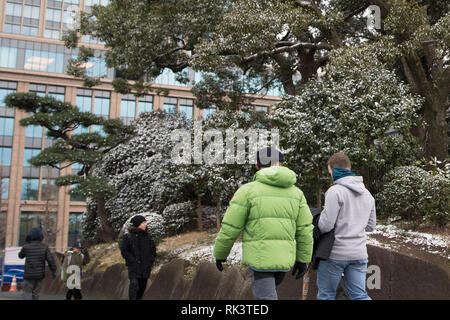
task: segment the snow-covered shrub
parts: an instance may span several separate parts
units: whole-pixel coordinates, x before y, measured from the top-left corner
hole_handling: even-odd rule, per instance
[[[442,226],[449,222],[449,180],[444,177],[438,175],[434,176],[425,170],[415,166],[403,166],[394,169],[385,176],[385,182],[381,191],[376,196],[378,213],[382,216],[386,217],[399,216],[403,219],[412,223],[416,227],[427,220]]]
[[[150,234],[152,238],[157,244],[160,240],[165,234],[165,223],[164,218],[160,215],[156,213],[152,212],[144,212],[142,213],[138,213],[133,215],[128,219],[126,221],[122,227],[119,236],[119,244],[124,234],[128,234],[130,226],[132,226],[131,221],[132,218],[137,215],[142,215],[146,219],[147,223],[147,229]]]
[[[429,195],[427,200],[425,203],[426,219],[432,223],[440,227],[447,225],[450,221],[450,180],[443,175],[438,174],[430,177],[428,180],[427,186]]]
[[[169,205],[164,209],[162,214],[164,221],[165,226],[167,234],[175,234],[179,231],[183,229],[190,221],[190,217],[194,209],[194,205],[190,200],[185,202],[177,203]]]

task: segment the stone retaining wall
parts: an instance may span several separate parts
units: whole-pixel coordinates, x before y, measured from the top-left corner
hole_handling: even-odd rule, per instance
[[[214,264],[205,262],[200,262],[192,279],[186,273],[188,262],[180,259],[176,259],[163,266],[148,285],[143,299],[162,300],[202,300],[206,299],[247,300],[253,299],[251,284],[248,271],[243,273],[234,265],[221,273],[216,268]],[[403,255],[387,249],[372,246],[368,246],[369,258],[369,265],[377,265],[380,269],[380,289],[367,290],[372,299],[450,299],[449,290],[449,270],[423,260]],[[122,264],[117,264],[110,267],[104,272],[97,271],[83,277],[81,286],[84,297],[91,299],[107,299],[120,300],[128,298],[128,280],[126,267]],[[292,300],[301,300],[302,280],[295,280],[288,271],[279,291],[279,299]],[[42,290],[44,294],[64,296],[67,289],[64,283],[59,279],[52,281],[49,273],[44,281]],[[311,272],[308,299],[316,299],[317,292],[316,281],[316,272]]]

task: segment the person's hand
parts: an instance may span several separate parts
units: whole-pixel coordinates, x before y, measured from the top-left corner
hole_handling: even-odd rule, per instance
[[[222,272],[224,268],[223,269],[222,263],[226,261],[227,260],[222,260],[216,259],[216,266],[219,271]]]
[[[299,279],[299,278],[303,277],[307,269],[307,265],[308,264],[297,261],[296,261],[293,268],[292,275],[296,275],[295,278],[295,279]]]
[[[56,278],[56,272],[52,272],[52,279],[55,280]]]

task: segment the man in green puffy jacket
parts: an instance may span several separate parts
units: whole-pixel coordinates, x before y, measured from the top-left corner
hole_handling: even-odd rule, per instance
[[[257,152],[256,173],[252,181],[240,187],[233,197],[223,219],[221,229],[215,241],[214,250],[214,255],[218,269],[223,271],[222,262],[225,262],[234,243],[242,231],[242,263],[251,269],[254,298],[258,300],[263,299],[278,300],[277,291],[286,273],[294,266],[292,274],[296,274],[297,279],[303,276],[312,257],[313,241],[313,233],[312,216],[302,191],[295,186],[296,176],[293,171],[281,165],[283,161],[283,154],[275,148],[265,148]]]

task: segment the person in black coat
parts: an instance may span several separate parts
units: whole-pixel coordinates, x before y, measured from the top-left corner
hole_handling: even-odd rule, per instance
[[[131,219],[132,227],[129,228],[129,233],[125,234],[120,247],[121,253],[126,262],[130,282],[129,289],[129,300],[140,300],[144,294],[152,266],[156,258],[156,247],[150,235],[147,231],[147,223],[145,219],[142,215],[137,215]]]
[[[45,262],[46,260],[52,272],[53,281],[56,277],[57,268],[53,258],[53,256],[46,244],[42,243],[44,236],[42,230],[39,228],[32,228],[26,236],[26,241],[18,255],[21,259],[26,258],[24,269],[24,279],[23,296],[25,300],[38,300],[42,281],[45,276]]]

